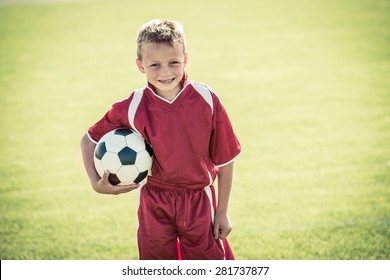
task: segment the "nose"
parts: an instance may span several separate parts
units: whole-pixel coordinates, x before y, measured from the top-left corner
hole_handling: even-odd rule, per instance
[[[167,76],[171,74],[172,73],[170,67],[168,66],[164,66],[162,67],[161,67],[160,71],[160,75]]]

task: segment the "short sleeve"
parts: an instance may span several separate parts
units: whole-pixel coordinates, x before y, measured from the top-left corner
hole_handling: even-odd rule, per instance
[[[88,129],[88,135],[91,141],[98,142],[103,135],[110,131],[118,128],[129,127],[128,118],[128,108],[130,101],[130,97],[128,98],[117,102],[113,104],[110,110],[106,112],[106,113],[101,119]]]
[[[241,152],[241,146],[233,129],[232,125],[225,109],[217,96],[214,96],[213,128],[211,137],[210,146],[210,155],[213,162],[215,166],[220,167],[228,164],[234,160]]]

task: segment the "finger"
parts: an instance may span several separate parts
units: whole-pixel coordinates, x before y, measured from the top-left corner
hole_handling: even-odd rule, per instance
[[[213,230],[214,238],[217,239],[219,238],[219,230],[220,232],[219,226],[220,228],[219,223],[215,223],[214,226]]]
[[[134,183],[130,184],[122,185],[116,185],[117,188],[124,189],[128,189],[132,190],[137,188],[141,185],[140,184]]]
[[[127,185],[115,186],[116,191],[114,191],[118,194],[129,192],[138,188],[139,186],[139,184],[129,184],[131,185]]]
[[[219,235],[219,239],[223,240],[228,236],[232,229],[230,228],[226,228],[221,230]]]
[[[102,179],[104,183],[108,183],[109,181],[109,177],[110,173],[109,170],[105,170],[103,174]]]

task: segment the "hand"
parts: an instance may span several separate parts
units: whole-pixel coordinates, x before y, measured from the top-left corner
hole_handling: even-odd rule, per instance
[[[97,183],[94,187],[95,191],[102,194],[111,194],[116,195],[129,192],[139,187],[139,184],[119,185],[115,186],[110,183],[109,180],[109,174],[110,174],[108,170],[106,170],[103,175],[103,176]]]
[[[215,217],[214,224],[214,238],[223,240],[224,239],[228,236],[232,229],[232,226],[229,218],[226,214],[222,215],[218,215],[218,213]]]

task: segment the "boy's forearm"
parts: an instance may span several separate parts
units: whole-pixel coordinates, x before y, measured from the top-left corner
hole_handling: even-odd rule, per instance
[[[227,165],[222,167],[221,167],[219,172],[218,179],[218,197],[217,210],[217,214],[222,215],[227,215],[229,199],[231,191],[233,176],[233,162],[232,162]]]
[[[94,186],[100,178],[96,171],[96,170],[93,163],[93,156],[94,150],[96,145],[88,138],[87,134],[85,134],[82,138],[80,143],[83,160],[84,166],[91,183],[92,186]]]

